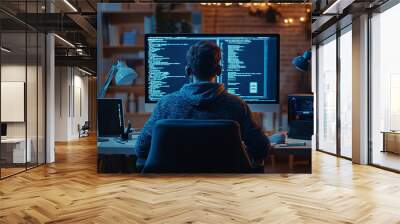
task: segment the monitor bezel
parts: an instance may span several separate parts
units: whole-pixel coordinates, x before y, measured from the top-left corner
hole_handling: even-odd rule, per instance
[[[145,75],[144,73],[145,79],[145,103],[157,103],[158,101],[149,99],[149,90],[148,79],[149,75],[148,54],[148,38],[155,37],[171,37],[176,36],[189,37],[198,36],[213,37],[217,36],[222,37],[272,37],[277,38],[277,50],[276,54],[277,60],[277,82],[276,99],[272,101],[252,101],[243,99],[246,103],[251,104],[279,104],[280,100],[280,34],[264,34],[244,33],[246,34],[233,33],[225,34],[227,33],[219,34],[214,34],[206,33],[208,34],[194,33],[184,33],[180,34],[170,33],[153,33],[149,34],[145,34],[145,38],[144,43],[145,47],[144,52],[145,58]]]
[[[118,101],[118,104],[121,104],[121,122],[124,126],[125,124],[125,112],[124,104],[122,98],[97,98],[97,102],[96,100],[97,105],[96,105],[98,109],[99,101]],[[97,110],[96,114],[97,118],[96,120],[97,124],[97,136],[100,137],[117,137],[121,135],[121,133],[117,134],[101,135],[100,134],[100,129],[99,131],[100,126],[99,123],[99,119],[100,117],[98,113],[101,111]]]

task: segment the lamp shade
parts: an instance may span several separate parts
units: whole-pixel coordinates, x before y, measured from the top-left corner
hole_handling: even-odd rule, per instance
[[[121,61],[118,61],[117,64],[117,71],[115,77],[115,81],[116,85],[131,85],[136,79],[138,75],[137,74],[133,69],[127,66],[125,62]]]
[[[303,55],[295,57],[292,62],[293,65],[299,70],[303,72],[306,72],[309,68],[309,64],[310,64],[309,60],[311,59],[311,52],[309,51],[305,51],[303,54]]]

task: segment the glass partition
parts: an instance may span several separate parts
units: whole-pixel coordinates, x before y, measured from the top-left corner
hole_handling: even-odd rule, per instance
[[[37,154],[38,144],[37,134],[38,130],[37,128],[38,116],[38,104],[37,100],[38,96],[38,90],[37,86],[38,82],[38,47],[37,49],[38,41],[38,37],[37,33],[33,32],[29,32],[27,35],[27,50],[28,54],[27,69],[26,105],[27,117],[27,150],[30,151],[29,155],[30,157],[28,161],[27,166],[29,168],[37,165],[37,161],[38,153]]]
[[[45,71],[45,62],[46,58],[45,45],[46,43],[45,34],[16,18],[25,18],[26,12],[31,13],[39,13],[42,9],[43,1],[0,1],[0,7],[4,10],[15,12],[10,14],[0,13],[0,44],[1,50],[0,63],[1,99],[0,97],[1,125],[0,166],[0,178],[4,178],[36,166],[45,163]]]
[[[26,32],[1,33],[1,46],[3,50],[1,52],[1,100],[1,121],[3,130],[1,144],[1,170],[2,178],[26,170],[26,162],[30,162],[31,152],[27,147],[31,146],[26,141],[27,128],[26,121],[26,108],[27,70],[26,59],[27,61]]]

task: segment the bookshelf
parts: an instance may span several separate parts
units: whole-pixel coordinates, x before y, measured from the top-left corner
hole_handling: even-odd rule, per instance
[[[115,3],[111,4],[102,4],[98,9],[97,15],[98,21],[97,56],[98,65],[97,69],[98,73],[98,90],[105,81],[107,73],[113,63],[119,60],[125,61],[129,67],[133,68],[138,73],[138,78],[132,86],[116,86],[112,82],[105,97],[122,98],[124,106],[125,120],[131,120],[134,126],[141,125],[146,121],[150,114],[145,112],[145,100],[144,75],[145,71],[144,54],[144,34],[148,33],[167,32],[170,25],[180,20],[193,24],[192,18],[196,10],[190,7],[190,4],[165,4],[166,7],[160,12],[160,8],[156,8],[156,4],[148,3]],[[171,5],[176,5],[172,10]],[[198,22],[196,27],[201,27]],[[199,14],[197,9],[197,19]],[[158,25],[162,29],[157,29]]]
[[[122,98],[124,106],[125,121],[130,120],[135,127],[144,124],[150,114],[144,112],[144,98],[145,94],[144,83],[144,34],[154,32],[155,9],[153,4],[138,4],[116,3],[114,4],[108,4],[98,10],[98,37],[97,41],[98,49],[98,74],[102,76],[98,78],[99,82],[98,86],[105,82],[107,73],[112,64],[118,60],[122,60],[126,62],[128,66],[134,69],[138,75],[138,77],[134,84],[130,86],[117,86],[112,82],[107,91],[106,97],[115,98]]]

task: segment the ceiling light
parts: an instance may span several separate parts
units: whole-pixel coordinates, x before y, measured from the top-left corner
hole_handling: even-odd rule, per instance
[[[77,67],[80,72],[81,70],[81,72],[90,76],[94,75],[93,74],[85,70],[78,67]]]
[[[289,22],[288,19],[284,19],[284,23],[288,23]]]
[[[69,46],[73,48],[75,48],[75,44],[74,46],[73,44],[62,37],[56,34],[53,35],[63,42]]]
[[[0,47],[1,51],[3,51],[7,53],[10,53],[12,51],[4,47],[1,47],[1,49]]]
[[[78,12],[78,10],[67,0],[63,0],[65,4],[67,4],[74,12]]]
[[[343,10],[353,3],[356,0],[336,0],[321,14],[326,15],[333,14],[335,15],[344,13],[343,12]]]
[[[288,19],[289,23],[293,23],[293,20],[294,19],[290,18]]]
[[[303,22],[305,21],[305,17],[300,17],[300,21]]]

